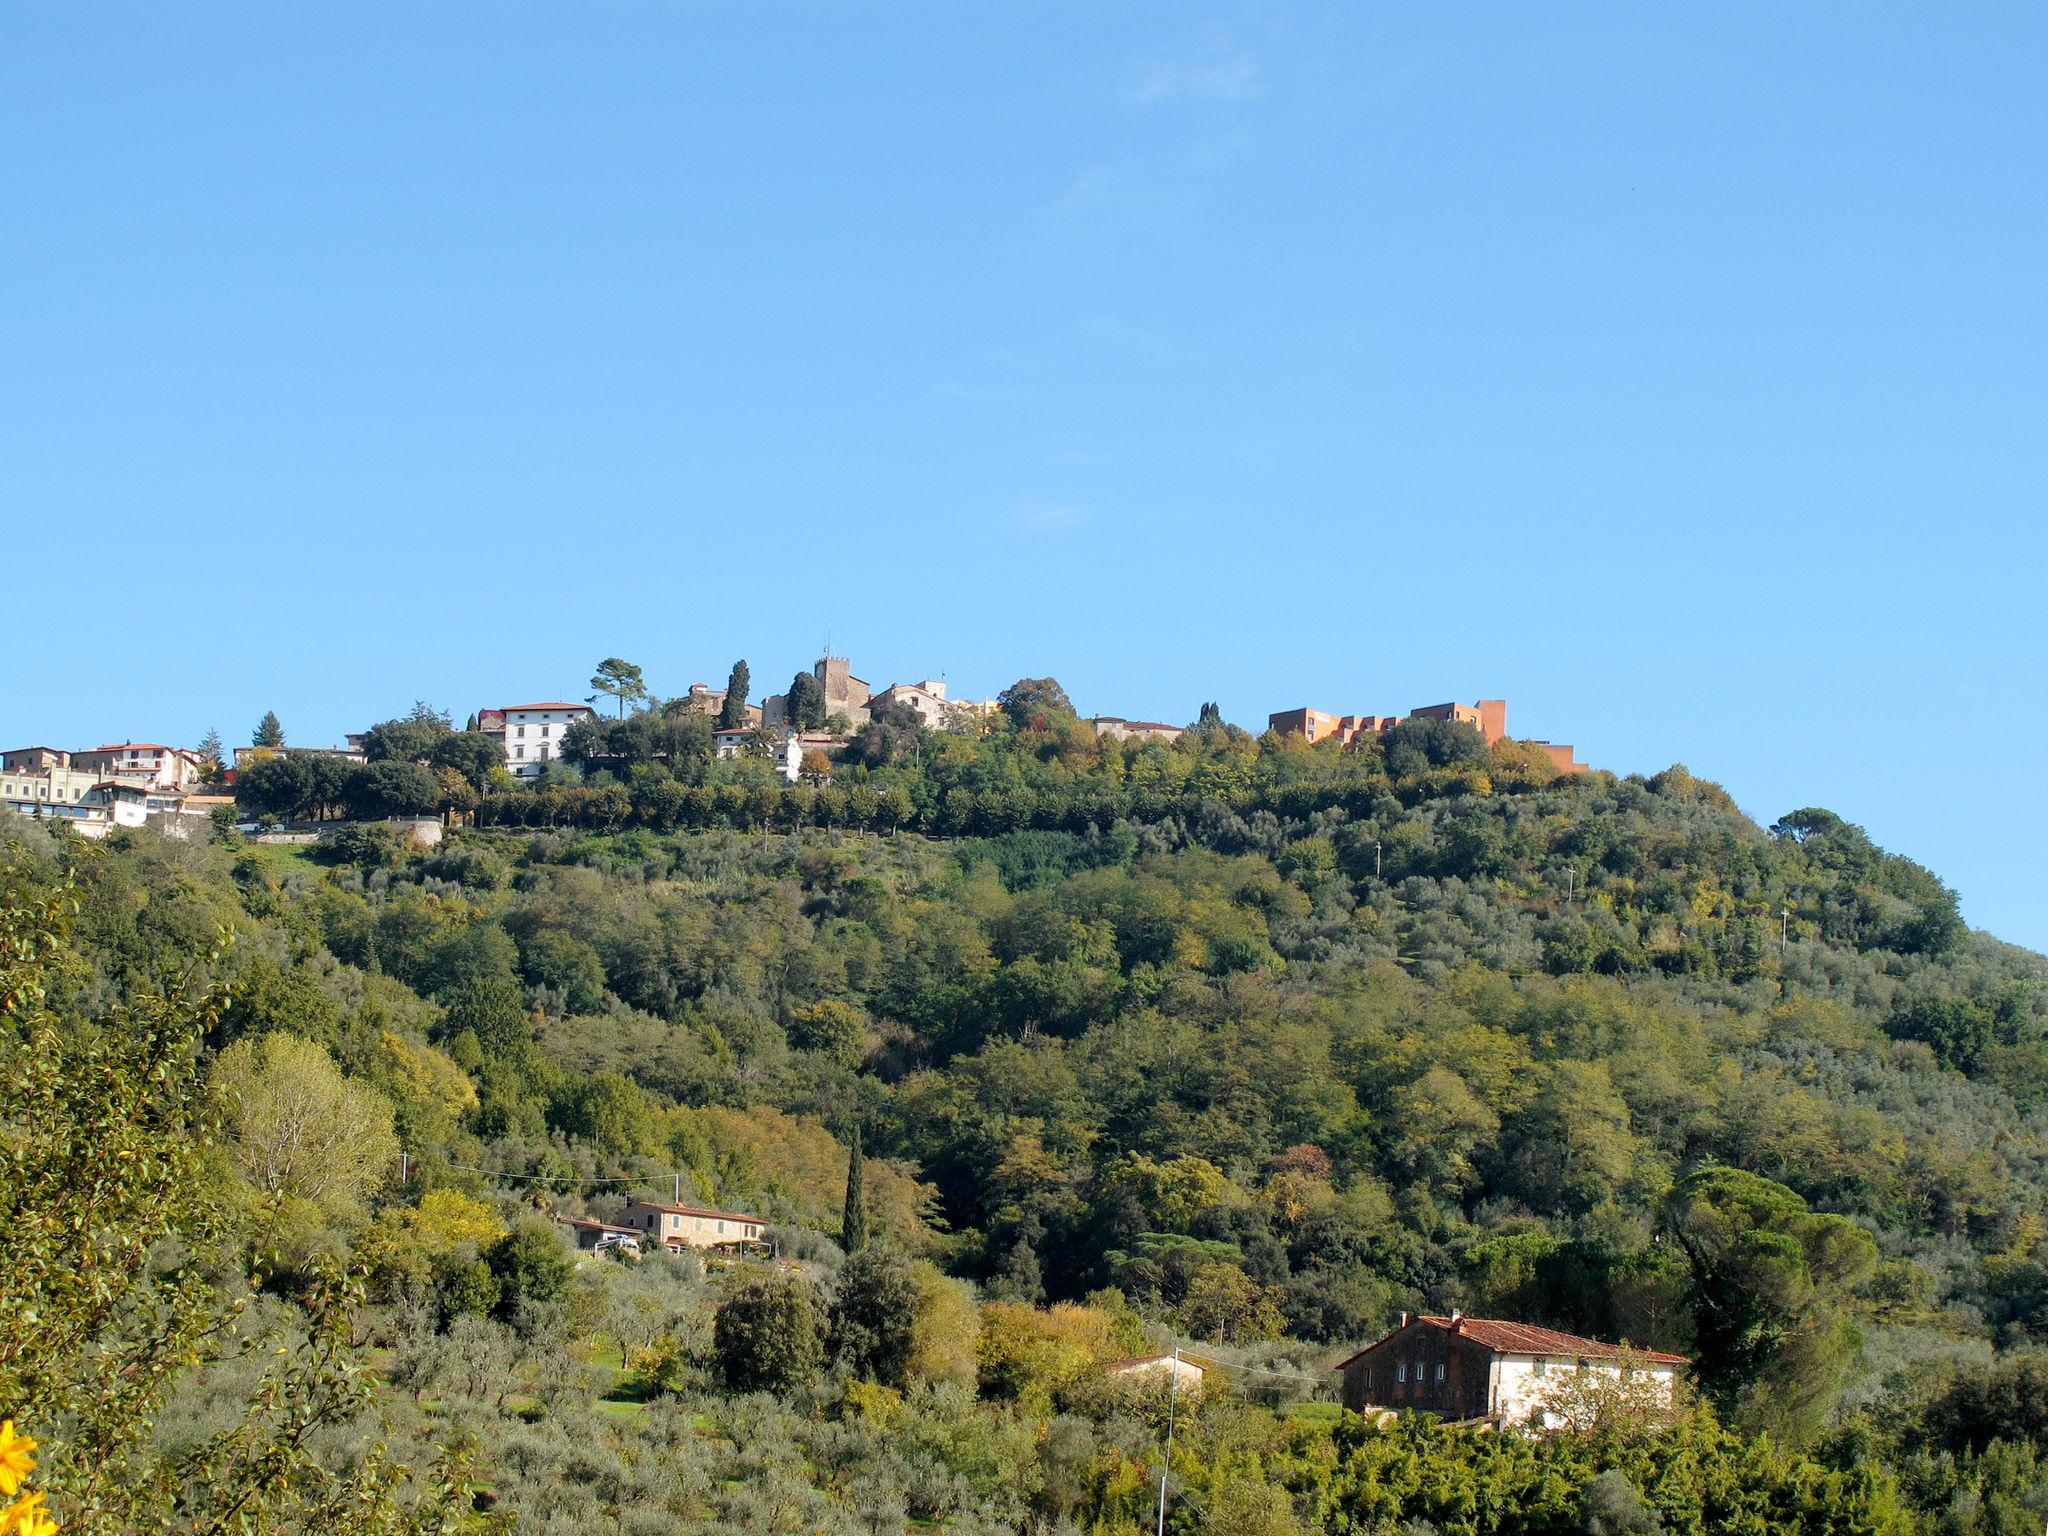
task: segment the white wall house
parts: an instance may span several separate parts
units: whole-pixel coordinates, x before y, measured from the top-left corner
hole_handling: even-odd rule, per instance
[[[1353,1411],[1427,1412],[1455,1421],[1486,1421],[1538,1430],[1556,1429],[1563,1422],[1553,1405],[1582,1387],[1602,1381],[1624,1386],[1645,1401],[1667,1409],[1673,1401],[1677,1380],[1690,1363],[1683,1356],[1578,1336],[1511,1320],[1468,1318],[1455,1311],[1447,1316],[1402,1317],[1401,1326],[1340,1364],[1342,1403]]]
[[[0,812],[60,821],[85,836],[99,838],[115,826],[140,827],[146,823],[152,791],[142,784],[107,780],[67,767],[0,769]]]
[[[108,779],[118,779],[164,789],[184,789],[196,783],[200,772],[196,753],[157,743],[124,742],[70,754],[70,767]]]
[[[897,705],[915,713],[927,729],[937,730],[943,728],[952,717],[953,707],[948,701],[945,681],[929,679],[916,683],[895,683],[869,698],[870,711],[884,703]]]
[[[568,725],[595,714],[589,705],[556,701],[507,706],[497,712],[503,719],[503,742],[507,768],[517,778],[537,777],[547,765],[559,757],[561,738]]]

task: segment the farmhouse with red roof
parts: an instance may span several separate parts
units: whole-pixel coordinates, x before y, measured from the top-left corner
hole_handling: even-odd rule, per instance
[[[1668,1407],[1678,1374],[1690,1363],[1682,1356],[1590,1339],[1513,1321],[1468,1318],[1455,1311],[1448,1316],[1403,1316],[1402,1326],[1340,1363],[1342,1402],[1354,1412],[1372,1409],[1434,1413],[1454,1421],[1484,1420],[1542,1428],[1555,1427],[1547,1402],[1560,1384],[1581,1372],[1596,1371],[1620,1381],[1644,1383],[1655,1400]]]

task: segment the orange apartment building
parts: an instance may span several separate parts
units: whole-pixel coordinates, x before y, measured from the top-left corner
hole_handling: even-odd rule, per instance
[[[1403,718],[1460,721],[1476,728],[1490,747],[1507,738],[1505,719],[1507,703],[1504,699],[1481,699],[1472,704],[1448,703],[1417,707],[1408,716],[1340,715],[1305,707],[1270,714],[1269,729],[1279,735],[1298,734],[1311,744],[1334,739],[1348,749],[1364,736],[1382,733],[1401,723]],[[1576,760],[1574,747],[1540,740],[1525,743],[1543,752],[1561,774],[1577,774],[1589,771],[1588,765]]]

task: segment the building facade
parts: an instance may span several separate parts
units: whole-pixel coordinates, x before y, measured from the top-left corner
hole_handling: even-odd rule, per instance
[[[1386,732],[1406,719],[1448,720],[1468,724],[1478,731],[1489,747],[1508,739],[1505,723],[1507,700],[1483,699],[1472,704],[1448,703],[1417,707],[1408,716],[1340,715],[1305,707],[1273,713],[1269,717],[1269,729],[1278,735],[1301,735],[1310,745],[1335,738],[1347,749],[1367,737]],[[1581,774],[1590,771],[1588,765],[1578,761],[1572,746],[1544,741],[1526,742],[1546,756],[1560,774]]]
[[[822,690],[824,701],[823,710],[825,717],[842,716],[854,727],[865,724],[869,718],[870,688],[866,681],[852,675],[848,658],[828,654],[815,661],[812,671]],[[763,699],[760,723],[771,728],[788,724],[788,700],[786,694],[773,694]]]
[[[186,789],[197,783],[201,770],[196,754],[187,750],[154,743],[125,742],[70,754],[70,767],[104,779],[118,779],[164,789]]]
[[[1501,699],[1479,700],[1473,705],[1450,703],[1419,707],[1411,710],[1409,718],[1458,721],[1471,725],[1479,731],[1489,746],[1504,738],[1506,701]]]
[[[764,1219],[754,1215],[670,1203],[636,1200],[624,1209],[617,1225],[641,1235],[644,1239],[673,1249],[692,1248],[701,1250],[738,1252],[763,1245]]]
[[[1089,717],[1088,723],[1099,737],[1105,736],[1116,740],[1157,741],[1169,743],[1178,740],[1186,728],[1163,722],[1133,720],[1111,716]]]
[[[561,737],[570,724],[595,714],[587,704],[553,701],[507,706],[499,710],[480,712],[480,723],[483,715],[494,713],[501,717],[503,728],[502,742],[507,768],[516,778],[529,779],[537,776],[560,755]]]
[[[1455,1312],[1447,1316],[1405,1316],[1400,1327],[1341,1363],[1341,1399],[1346,1409],[1432,1413],[1454,1421],[1489,1420],[1505,1425],[1550,1429],[1560,1421],[1549,1405],[1552,1394],[1578,1373],[1596,1372],[1618,1380],[1640,1380],[1663,1406],[1670,1406],[1678,1375],[1689,1364],[1685,1357],[1575,1336],[1536,1326],[1503,1320],[1467,1318]]]
[[[701,714],[716,718],[722,713],[730,690],[723,688],[715,688],[703,682],[692,683],[682,701],[682,708],[687,712]],[[740,725],[758,727],[763,722],[763,708],[758,704],[742,705]]]
[[[948,701],[946,683],[942,680],[927,679],[917,683],[896,683],[870,697],[865,703],[869,712],[885,704],[894,705],[913,713],[926,728],[936,730],[945,727],[953,717],[953,705]]]
[[[1205,1367],[1191,1360],[1162,1353],[1114,1362],[1104,1368],[1106,1374],[1127,1380],[1146,1381],[1156,1378],[1162,1386],[1171,1383],[1175,1391],[1184,1393],[1199,1391],[1205,1379]]]
[[[1333,738],[1348,748],[1361,736],[1384,731],[1399,723],[1400,718],[1371,715],[1340,715],[1304,707],[1275,713],[1269,716],[1269,729],[1278,735],[1298,734],[1312,745]]]

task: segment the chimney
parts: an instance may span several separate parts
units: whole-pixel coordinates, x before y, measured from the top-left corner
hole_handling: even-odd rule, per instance
[[[1456,1333],[1463,1333],[1464,1317],[1459,1309],[1453,1308],[1450,1316],[1451,1332]]]
[[[1400,1313],[1400,1321],[1399,1326],[1404,1329],[1409,1323],[1409,1313],[1405,1310]]]

